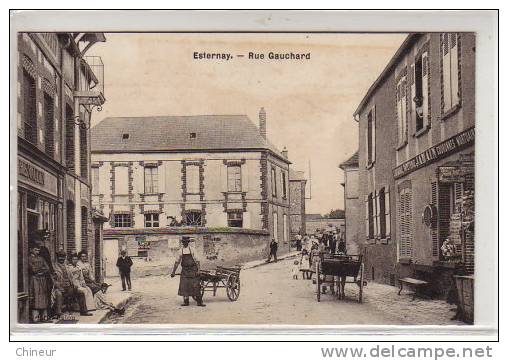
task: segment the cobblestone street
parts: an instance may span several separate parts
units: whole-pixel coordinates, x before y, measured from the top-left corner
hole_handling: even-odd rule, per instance
[[[164,324],[276,324],[326,325],[368,324],[421,325],[430,324],[449,325],[462,323],[450,320],[454,313],[446,302],[435,300],[412,300],[408,293],[397,296],[397,288],[385,285],[370,283],[364,290],[364,304],[357,303],[357,286],[350,284],[346,285],[346,300],[338,301],[335,296],[323,295],[320,303],[316,302],[315,287],[310,280],[293,280],[291,274],[292,259],[287,259],[279,262],[241,271],[241,293],[237,302],[229,302],[224,289],[219,289],[216,297],[206,292],[204,300],[208,307],[197,307],[191,299],[191,307],[181,307],[182,299],[177,296],[178,277],[172,279],[168,276],[152,276],[133,280],[134,297],[124,316],[110,319],[109,323],[135,324],[139,323]],[[114,279],[112,289],[120,288],[119,279]]]

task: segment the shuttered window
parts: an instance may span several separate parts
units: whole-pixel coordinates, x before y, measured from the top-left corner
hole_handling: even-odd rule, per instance
[[[374,163],[376,158],[376,149],[375,145],[376,139],[376,123],[375,106],[369,112],[367,116],[367,128],[366,139],[367,161],[367,165]]]
[[[70,171],[75,171],[75,147],[74,143],[75,135],[75,128],[74,113],[73,108],[66,104],[65,111],[65,145],[66,147],[65,151],[66,157],[66,164]]]
[[[442,109],[443,113],[450,111],[453,107],[459,104],[460,100],[459,73],[458,33],[443,33],[441,36],[441,47],[442,81]]]
[[[80,154],[80,176],[86,179],[88,178],[88,159],[89,155],[88,148],[88,131],[86,127],[79,127],[79,132]]]
[[[433,218],[431,226],[432,250],[432,255],[434,259],[438,260],[440,252],[440,246],[438,230],[438,223],[437,221],[438,217],[434,216],[434,220]],[[434,207],[434,209],[438,209],[438,183],[435,181],[431,183],[431,202]]]
[[[37,123],[36,100],[36,81],[24,68],[23,73],[23,126],[24,138],[28,141],[33,144],[37,144]]]
[[[425,51],[415,59],[414,71],[415,87],[414,85],[415,92],[415,96],[413,99],[415,111],[415,130],[417,132],[425,128],[430,124],[429,111],[429,65],[428,52]]]
[[[399,210],[399,225],[400,229],[399,252],[399,258],[411,258],[413,253],[413,230],[412,207],[412,189],[409,187],[405,188],[400,190]]]
[[[398,129],[398,140],[400,145],[407,142],[407,89],[406,78],[404,75],[397,84],[396,91],[396,105],[397,109]]]
[[[45,152],[51,157],[53,157],[55,149],[54,148],[54,102],[53,97],[46,93],[44,93],[44,106],[45,128]]]
[[[375,232],[374,226],[375,222],[374,217],[374,198],[373,193],[370,193],[367,198],[366,201],[366,231],[367,239],[373,239],[374,237],[374,230]]]
[[[228,191],[231,192],[240,192],[242,189],[241,170],[241,166],[239,165],[230,165],[227,167],[228,177],[227,181],[228,183]]]

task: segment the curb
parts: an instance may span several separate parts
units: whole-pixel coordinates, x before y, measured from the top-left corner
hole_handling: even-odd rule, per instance
[[[254,261],[248,262],[242,265],[242,270],[250,269],[269,264],[263,259],[264,260]],[[295,257],[301,252],[293,252],[285,254],[279,257],[278,256],[278,261],[287,259]]]

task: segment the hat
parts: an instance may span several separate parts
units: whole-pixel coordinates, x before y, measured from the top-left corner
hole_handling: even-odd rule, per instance
[[[101,284],[101,288],[107,288],[111,286],[110,284],[104,282],[102,283]]]

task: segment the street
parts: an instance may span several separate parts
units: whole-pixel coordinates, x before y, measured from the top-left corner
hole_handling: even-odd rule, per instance
[[[398,296],[396,288],[384,285],[370,284],[364,289],[364,301],[361,305],[357,301],[358,288],[353,284],[346,285],[346,300],[338,301],[335,296],[323,295],[319,304],[316,299],[315,287],[310,280],[292,280],[291,269],[293,259],[285,260],[241,271],[241,293],[237,302],[230,302],[226,295],[225,289],[219,289],[215,297],[210,293],[205,293],[204,301],[208,307],[197,307],[192,300],[189,307],[181,307],[182,299],[177,294],[179,280],[178,276],[172,279],[168,276],[152,276],[133,280],[134,296],[124,316],[109,319],[107,323],[130,324],[287,324],[312,325],[337,325],[356,324],[360,325],[391,324],[462,324],[454,321],[449,321],[453,313],[444,301],[416,300],[412,302],[409,295]],[[115,278],[112,289],[120,288],[119,280]]]

